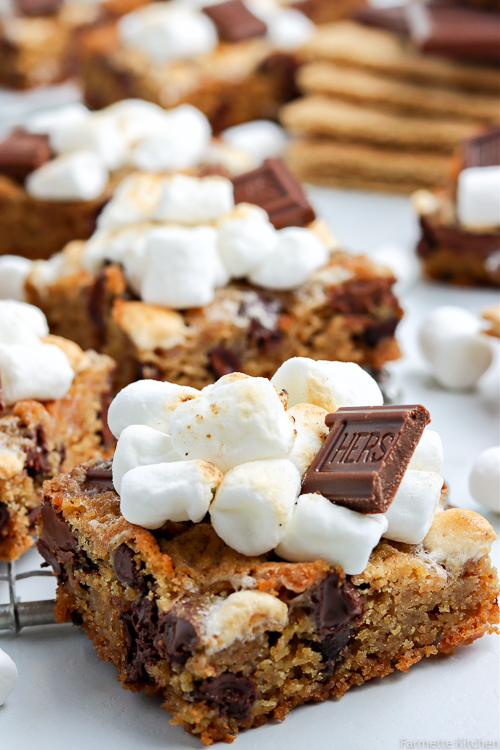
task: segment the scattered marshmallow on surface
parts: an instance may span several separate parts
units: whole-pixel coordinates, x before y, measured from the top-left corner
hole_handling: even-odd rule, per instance
[[[329,254],[327,248],[315,233],[308,229],[299,227],[288,227],[277,232],[278,240],[273,252],[269,254],[266,259],[249,274],[249,280],[253,283],[266,289],[289,290],[299,287],[308,280],[309,276],[328,262]]]
[[[14,662],[10,656],[1,649],[0,650],[0,706],[4,704],[7,699],[14,689],[18,679],[18,671]]]
[[[407,469],[395,496],[388,510],[383,514],[388,522],[388,527],[383,536],[391,540],[411,544],[418,544],[423,540],[430,528],[435,514],[438,509],[444,480],[435,472]]]
[[[219,223],[217,244],[219,253],[230,275],[235,278],[243,278],[249,274],[273,252],[278,242],[278,233],[269,221],[267,213],[258,207],[239,203],[234,212]]]
[[[465,226],[476,230],[497,228],[500,224],[500,165],[467,168],[459,173],[457,187],[457,214],[459,221]]]
[[[271,550],[278,545],[284,535],[300,490],[301,480],[296,467],[287,459],[270,459],[249,462],[238,465],[226,474],[217,492],[210,509],[211,522],[217,534],[230,547],[247,556],[260,555]]]
[[[237,380],[213,389],[194,402],[183,404],[176,409],[170,420],[169,430],[175,450],[185,458],[197,458],[213,462],[224,473],[238,464],[259,459],[283,458],[291,451],[295,438],[293,421],[286,412],[275,389],[267,379],[258,377]]]
[[[288,409],[287,414],[294,418],[294,425],[297,435],[293,448],[287,457],[297,468],[302,477],[305,474],[321,447],[329,432],[328,428],[325,423],[325,418],[328,413],[325,409],[310,404],[302,403]]]
[[[37,198],[43,199],[67,201],[80,200],[91,200],[101,195],[108,181],[108,170],[101,157],[92,151],[75,151],[63,155],[47,162],[29,174],[25,184],[27,192]]]
[[[288,360],[278,368],[271,381],[278,391],[285,389],[289,396],[288,404],[289,408],[301,403],[309,403],[323,408],[331,413],[342,407],[375,406],[383,404],[383,397],[379,387],[374,379],[356,363],[334,362],[322,360],[316,361],[303,357],[296,357]]]
[[[283,152],[287,142],[287,138],[286,131],[276,123],[269,120],[256,120],[245,123],[228,128],[221,133],[222,140],[237,148],[250,153],[254,157],[256,165],[260,165],[265,159],[280,156]]]
[[[40,345],[40,338],[49,335],[49,330],[46,318],[42,311],[37,307],[21,301],[10,299],[0,301],[0,344],[31,345]]]
[[[160,200],[155,212],[154,218],[161,221],[190,225],[209,223],[216,220],[234,208],[233,186],[230,180],[224,177],[212,176],[201,178],[180,174],[176,174],[163,178]]]
[[[25,292],[24,287],[26,278],[31,270],[33,263],[31,260],[20,256],[8,255],[4,255],[0,257],[0,300],[6,300],[24,301],[25,297]]]
[[[473,465],[469,480],[470,491],[475,500],[483,505],[500,514],[500,446],[496,446],[487,449],[478,456]]]
[[[139,466],[128,471],[123,477],[121,483],[121,512],[127,521],[150,529],[160,528],[166,521],[179,522],[191,521],[197,523],[207,514],[214,492],[221,483],[222,473],[212,464],[204,461],[192,460]]]
[[[8,405],[23,399],[37,399],[43,401],[59,399],[66,395],[74,378],[75,374],[69,363],[67,356],[59,347],[50,344],[28,345],[16,345],[0,344],[0,369],[4,401]]]
[[[362,514],[332,503],[318,493],[300,496],[283,539],[274,552],[284,559],[293,562],[303,562],[314,561],[321,558],[333,565],[340,565],[346,574],[353,575],[361,574],[366,567],[370,554],[387,528],[387,520],[384,514],[368,515]]]
[[[160,200],[162,189],[162,179],[160,175],[148,173],[135,172],[123,179],[117,187],[111,199],[102,210],[97,220],[97,228],[102,229],[113,229],[137,222],[152,220]]]
[[[121,432],[113,458],[112,471],[114,486],[119,495],[123,477],[128,471],[139,466],[158,464],[181,460],[180,456],[174,452],[170,436],[146,425],[130,425]]]
[[[441,438],[437,432],[430,430],[424,430],[421,438],[410,460],[408,469],[431,472],[439,474],[441,471],[443,463],[443,448]]]
[[[181,404],[190,399],[201,397],[201,392],[196,389],[171,383],[145,379],[135,382],[127,386],[117,394],[111,403],[108,412],[108,426],[115,438],[119,438],[123,430],[130,425],[145,425],[161,432],[168,434],[169,430],[169,420],[174,410]]]

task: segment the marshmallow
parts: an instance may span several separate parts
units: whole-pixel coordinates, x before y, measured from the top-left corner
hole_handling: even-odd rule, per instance
[[[267,379],[258,377],[239,380],[221,385],[195,401],[185,403],[178,407],[172,415],[169,430],[175,450],[186,459],[198,458],[212,462],[225,473],[238,464],[259,459],[286,457],[291,450],[295,439],[293,420],[286,413],[275,389]]]
[[[408,469],[421,471],[432,472],[439,474],[441,471],[443,463],[443,448],[441,438],[437,432],[430,430],[425,430],[412,456],[408,465]]]
[[[42,311],[38,308],[32,305],[16,300],[9,299],[0,301],[0,344],[33,345],[40,345],[39,339],[49,334],[49,330],[46,318]]]
[[[47,344],[31,345],[16,345],[0,344],[0,372],[4,399],[6,404],[10,405],[20,400],[27,399],[35,399],[43,401],[59,399],[66,395],[74,378],[75,374],[69,363],[68,358],[59,347]]]
[[[441,386],[450,389],[466,389],[474,387],[492,362],[493,354],[489,338],[481,333],[481,322],[473,315],[460,307],[444,306],[433,310],[422,322],[419,333],[420,344],[424,355],[429,362],[434,376]]]
[[[169,421],[173,411],[181,404],[188,400],[197,398],[202,395],[197,389],[186,386],[182,386],[171,383],[151,380],[141,380],[127,386],[117,394],[109,406],[108,415],[108,426],[115,438],[119,438],[123,430],[130,425],[145,425],[167,434],[169,430]]]
[[[326,264],[329,257],[327,248],[317,235],[308,229],[296,227],[290,227],[278,231],[278,242],[273,252],[258,266],[249,275],[249,280],[256,285],[269,289],[288,290],[301,286],[313,272]]]
[[[144,260],[144,267],[140,293],[142,300],[147,303],[163,305],[176,309],[183,309],[207,305],[213,300],[219,272],[221,267],[216,248],[217,235],[214,228],[201,226],[192,228],[178,227],[164,227],[151,232],[147,239]]]
[[[121,482],[121,502],[120,506],[122,514],[127,521],[150,529],[160,528],[166,521],[179,522],[191,521],[195,523],[200,522],[207,512],[215,491],[222,481],[222,475],[216,467],[204,461],[193,460],[184,462],[161,463],[133,468],[124,475]]]
[[[369,406],[383,405],[383,396],[375,380],[357,364],[341,362],[319,361],[301,357],[296,357],[288,360],[277,370],[271,381],[278,391],[287,390],[289,398],[288,404],[289,408],[301,403],[309,403],[323,408],[331,413],[342,407]]]
[[[288,608],[286,604],[276,597],[266,593],[248,590],[243,590],[231,594],[225,599],[217,601],[211,608],[206,619],[206,630],[204,638],[209,653],[213,653],[229,646],[236,640],[244,641],[255,638],[258,634],[266,631],[281,632],[288,622]]]
[[[4,255],[0,257],[0,299],[9,299],[19,301],[24,301],[25,297],[25,292],[24,287],[26,279],[32,268],[33,262],[23,257],[11,255]]]
[[[457,187],[457,215],[459,220],[463,225],[472,229],[478,230],[498,227],[500,223],[500,166],[493,166],[468,168],[459,173]]]
[[[321,447],[329,432],[328,428],[325,423],[325,418],[328,413],[325,409],[309,404],[298,404],[287,410],[288,415],[293,417],[297,436],[292,450],[287,457],[297,468],[302,477],[305,474]]]
[[[164,433],[145,425],[130,425],[121,432],[113,458],[112,469],[113,483],[116,490],[120,495],[121,482],[125,473],[138,466],[150,465],[181,460],[180,456],[174,452],[170,436]]]
[[[151,230],[151,225],[139,224],[114,230],[97,230],[85,244],[82,259],[82,266],[91,273],[97,272],[105,260],[117,263],[122,266],[130,286],[135,293],[139,296],[144,270],[144,261],[147,239]]]
[[[58,157],[46,163],[29,174],[25,184],[27,192],[38,199],[67,201],[80,200],[91,200],[101,195],[107,183],[108,177],[108,171],[102,159],[92,151],[75,151]]]
[[[127,145],[116,121],[102,113],[86,118],[79,119],[58,131],[51,140],[54,150],[59,154],[63,154],[78,151],[88,151],[93,152],[99,156],[104,164],[110,169],[116,169],[125,163],[127,151]]]
[[[303,562],[314,561],[321,558],[332,565],[340,565],[346,574],[353,575],[361,574],[366,567],[370,554],[387,528],[387,521],[383,514],[369,515],[362,514],[332,503],[316,492],[300,496],[294,509],[292,517],[282,541],[275,551],[283,559],[294,562]]]
[[[232,146],[247,152],[254,157],[256,165],[261,164],[267,158],[280,156],[283,152],[287,143],[287,138],[286,131],[276,123],[268,120],[256,120],[228,128],[221,133],[221,138]]]
[[[168,119],[168,112],[158,105],[141,99],[126,99],[108,106],[102,112],[107,118],[112,119],[116,122],[128,146],[134,146],[142,140],[149,137],[161,134],[165,130]]]
[[[283,459],[253,461],[238,465],[226,474],[217,492],[210,509],[211,522],[216,532],[228,546],[247,556],[261,555],[277,546],[283,537],[292,515],[293,508],[300,491],[301,482],[299,473],[290,461]]]
[[[49,136],[50,145],[54,151],[58,150],[56,146],[59,136],[59,132],[72,127],[78,122],[90,119],[91,114],[87,107],[78,102],[77,102],[53,108],[49,110],[36,113],[29,117],[24,127],[28,132],[45,135]]]
[[[138,222],[152,219],[159,203],[162,189],[162,180],[160,176],[152,174],[136,172],[127,176],[117,187],[113,196],[101,212],[97,220],[97,228],[102,229],[113,229]]]
[[[8,697],[14,689],[16,685],[18,677],[18,671],[13,659],[0,648],[0,706],[3,705]]]
[[[483,505],[500,514],[500,446],[496,446],[487,449],[481,453],[475,461],[469,479],[469,485],[470,491],[475,500]]]
[[[388,510],[384,514],[389,526],[383,536],[394,541],[403,542],[409,544],[418,544],[424,539],[432,524],[434,516],[438,508],[444,481],[438,473],[427,471],[419,471],[407,469],[395,496]]]
[[[273,45],[283,51],[292,51],[296,50],[307,42],[311,37],[315,31],[315,25],[306,15],[295,9],[290,8],[283,10],[272,17],[267,23],[268,28],[267,30],[268,36]]]
[[[258,207],[245,204],[240,204],[232,215],[221,221],[218,230],[218,249],[223,261],[231,276],[235,278],[242,278],[248,275],[274,251],[278,242],[278,234],[268,219],[267,213]]]
[[[234,207],[233,187],[231,181],[224,177],[214,176],[199,178],[180,174],[176,174],[163,179],[160,201],[154,216],[157,220],[181,224],[193,225],[197,224],[208,223],[217,219]]]

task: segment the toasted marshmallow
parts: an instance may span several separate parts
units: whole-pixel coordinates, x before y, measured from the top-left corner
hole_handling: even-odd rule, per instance
[[[39,345],[41,337],[48,335],[49,330],[46,318],[42,311],[38,308],[32,305],[12,299],[0,300],[0,344],[27,345]]]
[[[201,178],[178,174],[162,178],[162,190],[160,200],[154,216],[157,220],[181,224],[192,225],[212,222],[231,210],[234,206],[233,187],[231,181],[224,177],[214,176]]]
[[[388,523],[388,527],[383,536],[391,540],[411,544],[418,544],[424,539],[432,524],[435,514],[438,509],[444,480],[435,472],[407,469],[389,509],[383,514]]]
[[[289,408],[300,403],[309,403],[323,408],[331,413],[342,407],[375,406],[383,404],[383,396],[375,380],[365,371],[355,363],[319,361],[301,357],[296,357],[288,360],[277,370],[271,381],[278,391],[286,390],[289,397],[288,404]]]
[[[227,143],[234,147],[250,153],[254,158],[256,166],[260,164],[267,158],[280,156],[284,151],[287,141],[286,131],[276,123],[268,120],[256,120],[245,123],[228,128],[221,133],[221,138]]]
[[[83,267],[91,273],[97,272],[102,266],[104,261],[116,262],[122,266],[129,284],[135,293],[139,295],[144,272],[144,260],[148,236],[152,229],[151,225],[135,224],[129,227],[124,227],[114,230],[97,230],[85,244],[82,260]]]
[[[321,558],[332,565],[340,565],[346,574],[355,575],[362,573],[366,567],[370,554],[387,528],[387,520],[383,514],[369,515],[362,514],[332,503],[318,493],[300,495],[283,539],[275,551],[283,559],[294,562],[314,561]]]
[[[490,553],[492,543],[496,539],[496,535],[492,527],[484,517],[472,511],[459,508],[451,508],[436,515],[430,529],[423,542],[423,547],[435,562],[445,565],[448,570],[459,572],[467,562],[476,560]]]
[[[25,301],[25,290],[24,288],[26,279],[31,270],[33,263],[31,260],[19,256],[9,255],[0,256],[0,300],[4,300],[9,299],[17,301]]]
[[[268,257],[276,248],[278,241],[278,233],[268,219],[267,213],[258,207],[245,204],[240,204],[234,212],[220,222],[218,229],[218,250],[226,268],[231,276],[235,278],[242,278],[248,275]]]
[[[78,151],[91,151],[98,155],[109,169],[115,169],[125,164],[127,153],[127,145],[117,122],[103,113],[98,113],[66,123],[65,127],[61,127],[56,131],[51,139],[51,144],[56,153],[61,154]]]
[[[293,464],[285,459],[272,459],[266,460],[252,461],[238,465],[226,474],[217,492],[210,509],[211,522],[216,532],[228,546],[247,556],[261,555],[277,546],[283,537],[292,515],[293,508],[300,491],[301,482],[299,473]]]
[[[217,233],[213,227],[163,227],[151,232],[147,239],[144,260],[144,268],[141,286],[141,299],[147,303],[164,305],[173,309],[182,309],[205,306],[213,300],[220,267],[220,260],[216,250]]]
[[[6,700],[14,689],[16,685],[18,677],[18,671],[13,659],[0,648],[0,706],[4,704]]]
[[[268,36],[274,46],[283,51],[292,51],[296,50],[306,43],[311,37],[315,31],[315,25],[304,13],[292,8],[288,8],[282,10],[271,18],[268,22]]]
[[[152,220],[159,203],[162,189],[162,176],[146,173],[136,172],[129,175],[118,185],[112,198],[106,205],[98,217],[97,223],[98,229],[114,229],[138,222]]]
[[[500,446],[496,446],[487,449],[478,456],[473,465],[469,480],[469,485],[470,491],[475,500],[483,505],[500,514]]]
[[[114,120],[117,124],[125,141],[129,146],[133,146],[144,139],[161,133],[165,129],[168,117],[168,112],[158,105],[151,102],[139,99],[126,99],[113,103],[101,111],[106,117]]]
[[[500,225],[500,166],[493,166],[467,168],[459,173],[457,188],[457,215],[460,222],[466,227],[477,230],[495,228]]]
[[[59,347],[47,344],[41,344],[37,346],[0,344],[0,373],[4,400],[7,406],[24,399],[34,399],[45,401],[59,399],[66,395],[74,378],[75,374],[69,363],[68,358]]]
[[[101,157],[92,151],[75,151],[58,157],[46,163],[29,174],[25,183],[28,194],[41,199],[66,201],[81,200],[91,200],[101,195],[107,183],[108,177],[108,171]]]
[[[443,388],[461,390],[474,387],[492,362],[493,354],[489,338],[481,332],[481,321],[463,308],[448,306],[443,306],[433,310],[422,322],[419,333],[420,344],[424,355],[430,364],[434,376]]]
[[[169,430],[169,420],[174,410],[181,404],[190,399],[198,398],[201,394],[199,390],[186,386],[182,386],[171,383],[151,380],[140,380],[127,386],[117,394],[111,403],[108,412],[108,426],[115,438],[119,438],[123,430],[130,425],[145,425],[161,432],[168,434]]]
[[[287,457],[297,468],[302,477],[305,474],[321,447],[329,432],[328,428],[325,423],[325,418],[328,413],[325,409],[311,404],[300,403],[287,410],[288,415],[293,417],[297,436],[292,450]]]
[[[425,430],[416,447],[408,465],[408,469],[429,472],[440,473],[443,465],[443,448],[441,438],[437,432],[430,430]]]
[[[150,465],[161,463],[168,463],[182,459],[174,452],[170,436],[164,433],[145,425],[130,425],[121,432],[116,448],[112,465],[113,483],[116,490],[120,495],[121,482],[124,475],[130,470],[139,466]]]
[[[295,438],[294,422],[286,413],[275,389],[267,379],[259,377],[233,381],[212,390],[194,403],[184,403],[176,409],[170,420],[170,431],[175,451],[187,459],[198,458],[211,461],[225,473],[238,464],[259,459],[286,457],[292,449]]]
[[[184,462],[161,463],[139,466],[128,471],[123,477],[121,483],[121,513],[127,521],[150,529],[160,528],[166,521],[180,522],[189,521],[200,522],[207,512],[215,491],[222,481],[222,474],[215,466],[204,461],[193,460]]]
[[[329,256],[327,248],[315,233],[308,229],[296,227],[290,227],[278,231],[278,241],[274,250],[266,259],[249,274],[249,280],[253,283],[266,289],[289,290],[301,286],[309,277],[312,273],[326,264]]]
[[[244,641],[254,639],[258,634],[267,630],[278,632],[282,631],[288,622],[288,608],[286,604],[276,597],[266,593],[248,590],[243,590],[231,594],[225,599],[216,602],[210,609],[206,622],[206,630],[204,638],[209,653],[213,653],[229,646],[237,640]]]

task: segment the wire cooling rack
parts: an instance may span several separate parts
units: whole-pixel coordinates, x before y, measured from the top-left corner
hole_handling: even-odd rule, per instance
[[[0,630],[10,630],[18,633],[23,627],[50,624],[55,624],[53,613],[55,601],[48,599],[44,600],[21,602],[16,593],[16,583],[21,580],[33,577],[53,577],[54,575],[51,571],[39,570],[32,570],[18,574],[15,573],[15,562],[7,563],[7,573],[0,572],[0,582],[8,583],[8,593],[9,599],[8,603],[0,604]]]

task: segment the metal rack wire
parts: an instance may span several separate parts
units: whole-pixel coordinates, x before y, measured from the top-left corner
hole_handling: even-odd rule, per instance
[[[15,573],[15,563],[11,562],[7,564],[7,573],[0,573],[0,581],[8,582],[9,602],[5,604],[0,604],[0,630],[11,630],[18,634],[23,627],[50,624],[55,624],[53,612],[55,600],[46,600],[21,602],[16,595],[16,582],[25,579],[33,577],[54,577],[52,571],[34,570],[18,574]]]

